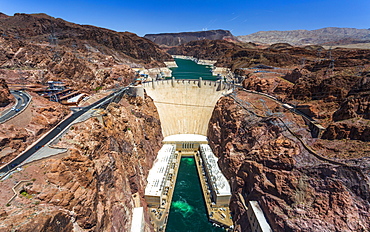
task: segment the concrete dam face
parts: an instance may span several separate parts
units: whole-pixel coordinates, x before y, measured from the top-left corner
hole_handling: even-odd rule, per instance
[[[144,83],[143,86],[149,96],[153,99],[158,111],[161,122],[163,136],[165,137],[177,134],[197,134],[207,136],[207,130],[209,121],[216,103],[221,96],[232,92],[232,87],[219,81],[202,81],[202,79],[196,80],[171,79],[167,80],[164,80],[148,82]]]

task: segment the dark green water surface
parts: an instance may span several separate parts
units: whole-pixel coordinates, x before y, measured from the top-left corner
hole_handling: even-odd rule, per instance
[[[204,80],[216,80],[216,77],[211,75],[213,74],[210,71],[210,66],[206,65],[199,65],[194,62],[194,61],[182,59],[175,59],[176,62],[178,66],[177,68],[171,68],[172,72],[172,76],[173,76],[177,79],[199,79],[200,76]]]
[[[212,225],[208,220],[206,208],[203,196],[194,158],[181,158],[181,160],[171,206],[167,225],[166,232],[207,232],[209,231],[213,232],[224,231],[223,229]]]

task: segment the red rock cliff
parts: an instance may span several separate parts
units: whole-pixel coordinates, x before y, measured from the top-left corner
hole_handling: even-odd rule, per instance
[[[250,99],[254,96],[239,93],[238,97],[243,100],[255,102],[253,106],[247,104],[243,107],[231,98],[225,97],[219,100],[215,109],[209,125],[208,136],[211,145],[219,159],[219,165],[231,184],[233,195],[230,206],[235,224],[236,231],[249,231],[250,227],[245,210],[242,205],[237,193],[241,193],[246,201],[253,200],[259,201],[270,224],[274,231],[367,231],[370,227],[370,215],[369,172],[369,159],[364,157],[351,160],[351,167],[319,158],[306,150],[302,145],[298,138],[309,144],[312,142],[308,134],[302,132],[303,124],[286,112],[285,113],[272,103],[266,102],[272,111],[269,116],[260,111],[256,110],[256,101]],[[296,135],[291,134],[277,117],[282,118]],[[347,160],[337,160],[347,164]]]
[[[30,199],[17,197],[8,207],[4,206],[0,224],[0,231],[72,231],[72,229],[79,231],[129,231],[131,224],[132,208],[140,205],[146,207],[143,198],[147,175],[158,150],[160,149],[162,137],[159,118],[152,101],[148,98],[144,100],[127,98],[122,100],[119,104],[112,103],[103,115],[104,124],[95,118],[73,126],[58,146],[70,146],[70,152],[62,157],[34,163],[27,166],[24,171],[1,183],[3,189],[5,185],[21,179],[33,179],[30,185],[25,186],[27,193],[31,195]],[[145,216],[147,223],[150,220]]]

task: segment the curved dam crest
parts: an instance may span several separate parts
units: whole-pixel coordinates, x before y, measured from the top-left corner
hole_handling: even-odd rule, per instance
[[[187,80],[181,79],[177,80],[173,78],[169,80],[162,80],[143,83],[143,86],[147,93],[153,100],[157,108],[161,122],[162,128],[162,132],[164,137],[177,134],[197,134],[207,136],[207,128],[215,105],[219,98],[224,95],[232,92],[232,86],[230,86],[218,81],[205,81],[201,79],[197,80]]]

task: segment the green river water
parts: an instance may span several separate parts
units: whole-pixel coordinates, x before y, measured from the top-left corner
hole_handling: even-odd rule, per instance
[[[223,229],[212,225],[208,220],[207,212],[195,163],[194,158],[181,158],[181,161],[176,182],[166,230],[166,232],[213,232],[224,231]],[[173,68],[173,75],[178,79],[197,79],[201,77],[205,80],[217,80],[212,75],[207,66],[199,65],[190,60],[176,59],[176,62],[179,67],[177,68]]]
[[[225,231],[221,228],[213,226],[211,222],[208,221],[208,217],[199,179],[194,158],[181,158],[181,160],[171,206],[167,225],[166,232],[206,232],[210,231],[212,232]]]
[[[216,77],[211,75],[213,74],[210,71],[210,66],[203,65],[199,65],[194,62],[190,60],[180,59],[175,59],[176,62],[178,66],[177,68],[171,68],[172,72],[172,76],[173,76],[177,79],[199,79],[200,76],[204,80],[216,80]]]

